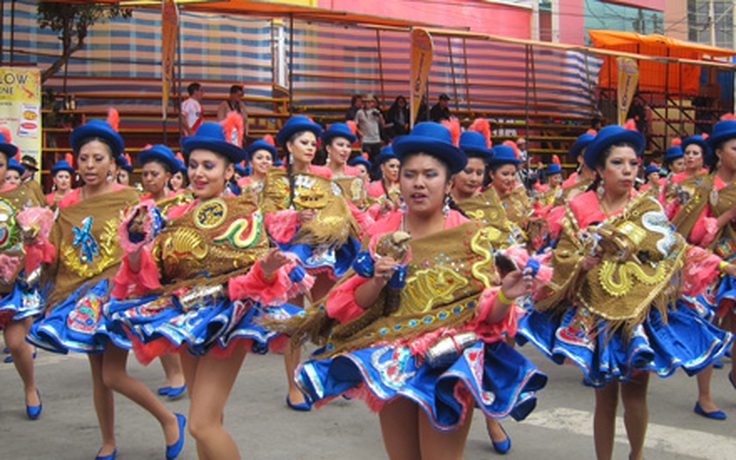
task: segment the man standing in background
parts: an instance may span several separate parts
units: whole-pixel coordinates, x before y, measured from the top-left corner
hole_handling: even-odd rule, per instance
[[[200,102],[203,97],[204,90],[199,83],[194,82],[189,85],[187,89],[189,96],[189,98],[182,103],[181,110],[181,118],[182,136],[190,136],[194,135],[197,129],[204,120],[202,107]]]

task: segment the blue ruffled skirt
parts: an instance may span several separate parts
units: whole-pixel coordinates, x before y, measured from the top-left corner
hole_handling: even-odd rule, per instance
[[[249,351],[261,354],[266,353],[274,340],[282,335],[261,325],[260,320],[266,316],[270,319],[285,320],[302,310],[289,304],[272,307],[264,307],[260,304],[249,299],[234,301],[223,297],[210,305],[197,308],[185,309],[175,296],[167,295],[131,299],[114,302],[117,311],[113,318],[113,328],[117,331],[128,331],[137,342],[134,346],[139,359],[145,363],[157,355],[184,346],[194,355],[203,355],[214,349],[226,350],[235,340],[244,339],[250,343]],[[160,343],[161,338],[167,342],[167,346],[151,347],[146,351],[147,344]]]
[[[11,292],[0,298],[0,328],[1,330],[8,321],[18,321],[41,314],[44,308],[44,304],[43,297],[37,287],[31,287],[24,283],[20,283],[16,282]]]
[[[337,279],[341,277],[349,270],[361,247],[360,242],[351,236],[346,244],[337,248],[328,248],[317,251],[311,246],[301,243],[296,244],[292,243],[276,243],[281,251],[292,253],[296,255],[300,261],[300,263],[309,273],[313,274],[325,271],[329,271],[333,278]]]
[[[729,348],[733,339],[730,334],[712,325],[695,310],[679,300],[676,309],[669,309],[666,324],[658,310],[652,308],[646,320],[637,326],[628,341],[623,340],[620,330],[613,334],[605,332],[605,322],[596,325],[594,317],[584,308],[569,307],[563,315],[532,311],[520,321],[516,340],[522,345],[529,341],[559,365],[568,359],[578,365],[594,386],[600,387],[613,380],[627,381],[638,371],[656,372],[661,377],[667,377],[680,367],[690,376],[698,373],[714,361],[722,357]]]
[[[128,349],[132,346],[125,334],[115,332],[111,326],[111,318],[115,312],[116,305],[108,300],[109,288],[109,282],[106,278],[93,285],[84,285],[62,302],[37,319],[32,325],[26,340],[36,346],[50,351],[65,354],[70,351],[86,353],[99,353],[104,351],[110,342],[121,348]]]
[[[546,385],[547,377],[522,355],[502,341],[491,344],[478,343],[464,350],[463,354],[446,369],[432,369],[416,356],[412,356],[408,347],[387,345],[368,348],[344,353],[328,359],[310,361],[303,364],[295,371],[298,387],[313,401],[328,400],[346,393],[353,394],[354,390],[367,389],[366,400],[372,399],[387,402],[399,396],[412,400],[424,410],[435,428],[442,431],[454,430],[461,423],[469,404],[475,403],[486,415],[496,418],[503,418],[510,415],[517,420],[523,420],[536,406],[536,392]]]

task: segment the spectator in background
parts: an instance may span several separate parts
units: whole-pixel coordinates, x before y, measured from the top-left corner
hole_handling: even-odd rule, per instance
[[[385,124],[383,116],[380,110],[377,106],[378,102],[371,93],[364,98],[364,105],[362,109],[358,110],[355,120],[361,141],[362,151],[368,153],[370,162],[374,163],[375,157],[379,154],[382,145],[381,136],[381,130]]]
[[[438,103],[434,105],[431,109],[430,114],[430,121],[436,122],[440,122],[443,120],[450,120],[451,114],[448,105],[450,98],[446,93],[442,93],[439,97]]]
[[[415,124],[426,121],[429,121],[429,111],[428,106],[427,99],[426,95],[423,95],[416,115]]]
[[[245,143],[248,133],[248,115],[246,107],[242,100],[244,92],[242,86],[238,85],[231,85],[229,92],[229,98],[220,103],[217,110],[217,117],[218,121],[222,121],[227,117],[228,113],[234,111],[240,114],[243,120],[243,142]]]
[[[30,155],[23,155],[21,159],[20,164],[25,168],[25,172],[21,175],[21,182],[25,182],[29,180],[33,180],[35,174],[38,170],[38,164],[37,159]]]
[[[346,113],[345,118],[346,121],[351,120],[355,120],[357,113],[363,106],[363,101],[361,95],[353,95],[351,99],[351,105]]]
[[[410,117],[409,108],[405,96],[398,96],[387,112],[387,133],[389,138],[392,139],[398,136],[404,135],[409,133],[409,123]]]
[[[528,157],[527,146],[527,142],[525,138],[521,137],[516,140],[516,144],[518,149],[519,158],[522,162],[522,163],[526,162],[526,161]]]
[[[182,136],[192,136],[200,125],[204,120],[202,107],[200,102],[203,97],[204,90],[199,83],[194,82],[189,85],[187,89],[189,96],[189,98],[182,103],[181,110],[181,118]]]

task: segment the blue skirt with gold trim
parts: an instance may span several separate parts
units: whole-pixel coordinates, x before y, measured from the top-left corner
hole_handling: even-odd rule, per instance
[[[16,282],[11,292],[0,298],[0,330],[10,321],[20,321],[26,318],[36,316],[42,313],[44,306],[43,296],[37,287],[20,282]]]

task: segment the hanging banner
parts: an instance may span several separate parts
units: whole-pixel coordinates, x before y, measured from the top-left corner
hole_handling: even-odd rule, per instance
[[[425,29],[415,28],[411,32],[411,54],[410,107],[411,115],[410,122],[410,126],[413,127],[423,98],[426,92],[429,73],[431,65],[433,52],[433,43],[430,35]]]
[[[163,119],[167,120],[167,113],[170,91],[174,84],[174,68],[176,47],[178,26],[178,10],[173,0],[162,0],[162,39],[161,43],[162,59],[162,99]]]
[[[625,124],[627,114],[636,92],[638,84],[639,74],[638,65],[634,59],[622,57],[617,57],[618,81],[618,92],[617,96],[618,102],[618,124],[621,125]]]
[[[0,67],[0,126],[7,127],[11,135],[12,143],[18,147],[21,157],[28,155],[34,158],[42,170],[41,151],[42,146],[41,131],[41,78],[40,71],[36,69],[26,69],[15,67]],[[35,178],[40,181],[40,174]]]

